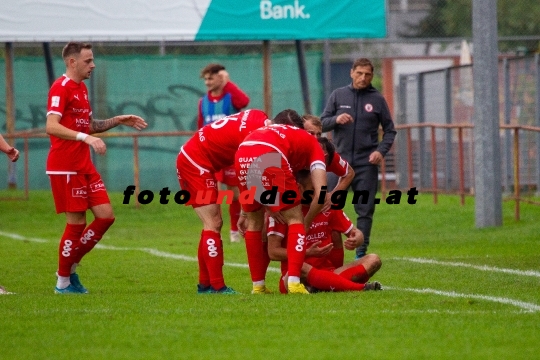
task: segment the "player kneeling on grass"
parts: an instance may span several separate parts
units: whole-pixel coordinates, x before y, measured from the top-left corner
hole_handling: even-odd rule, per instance
[[[342,210],[335,210],[331,209],[320,213],[314,218],[306,235],[306,254],[302,270],[302,278],[309,288],[321,291],[348,291],[381,290],[381,285],[377,282],[370,283],[366,282],[380,269],[382,264],[380,258],[374,254],[367,255],[350,263],[336,268],[334,259],[331,254],[333,249],[332,232],[336,231],[344,234],[348,237],[343,244],[346,249],[353,250],[363,243],[363,234],[351,222]],[[268,251],[270,258],[281,262],[282,277],[280,281],[280,291],[286,294],[285,280],[287,276],[287,225],[281,224],[270,217],[268,228]],[[297,175],[298,186],[301,193],[314,190],[309,171],[300,171]],[[304,205],[302,210],[305,214],[309,209],[309,205]]]

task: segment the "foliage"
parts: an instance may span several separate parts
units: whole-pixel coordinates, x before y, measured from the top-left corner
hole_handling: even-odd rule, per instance
[[[431,0],[431,8],[427,16],[417,24],[409,24],[407,33],[401,34],[406,37],[461,37],[468,38],[472,37],[472,0]],[[502,37],[538,36],[540,32],[540,23],[538,19],[540,15],[540,2],[524,0],[497,0],[497,9],[498,35]],[[513,42],[502,42],[498,45],[501,51],[523,47],[531,51],[539,51],[539,40],[522,40]]]

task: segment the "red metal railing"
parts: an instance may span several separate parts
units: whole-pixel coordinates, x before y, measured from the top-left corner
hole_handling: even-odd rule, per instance
[[[413,150],[412,129],[430,128],[431,132],[431,189],[422,189],[433,193],[433,200],[436,205],[438,201],[438,194],[444,191],[438,188],[437,175],[437,150],[436,129],[457,129],[458,139],[458,156],[459,188],[457,193],[460,197],[461,206],[465,204],[465,197],[467,193],[465,187],[464,136],[463,129],[473,129],[473,124],[445,124],[424,123],[420,124],[397,125],[395,129],[406,131],[408,173],[407,175],[409,186],[414,187],[413,164]],[[500,129],[508,129],[513,131],[513,138],[514,188],[514,193],[510,200],[515,200],[515,219],[519,221],[520,213],[520,202],[525,202],[536,205],[540,205],[540,203],[522,198],[520,191],[520,170],[519,131],[525,131],[540,132],[540,127],[516,125],[501,125]],[[97,136],[108,138],[119,137],[131,137],[133,141],[133,172],[136,195],[140,192],[139,137],[165,137],[192,136],[194,131],[176,131],[174,132],[151,132],[107,133],[97,134]],[[0,198],[2,200],[28,199],[29,195],[29,138],[45,138],[49,136],[43,133],[19,132],[11,135],[3,135],[8,139],[24,139],[24,185],[25,189],[23,198]],[[381,190],[384,200],[387,190],[387,167],[384,160],[381,166]],[[136,206],[140,206],[135,196]]]

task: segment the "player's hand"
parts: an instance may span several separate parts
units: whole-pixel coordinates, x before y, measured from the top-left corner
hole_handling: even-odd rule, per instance
[[[342,114],[340,114],[336,119],[336,124],[344,125],[350,123],[354,121],[354,120],[350,114],[344,113]]]
[[[331,193],[327,193],[326,195],[324,204],[322,210],[321,208],[321,213],[324,212],[328,211],[331,207],[332,206],[331,197],[332,194]]]
[[[353,228],[347,235],[347,239],[343,242],[343,246],[348,250],[353,250],[357,248],[359,246],[363,244],[364,238],[363,234],[359,229],[355,228]]]
[[[230,81],[230,77],[228,72],[225,70],[220,70],[218,73],[218,74],[221,78],[223,86],[228,82]]]
[[[239,232],[244,238],[247,227],[247,217],[241,214],[237,223],[238,232]]]
[[[97,154],[102,155],[106,154],[106,146],[102,139],[89,135],[84,139],[84,142],[91,146]]]
[[[322,247],[318,247],[321,243],[321,241],[317,241],[311,246],[307,249],[306,248],[306,252],[305,256],[308,257],[323,257],[329,254],[333,247],[332,243],[326,245]]]
[[[380,152],[376,151],[374,151],[374,152],[370,154],[369,161],[369,163],[376,165],[378,165],[382,162],[383,158],[382,154]]]
[[[139,131],[146,128],[148,124],[146,123],[144,119],[138,116],[134,115],[119,115],[121,116],[116,116],[117,119],[119,124],[132,127]]]
[[[19,156],[19,152],[16,148],[12,147],[6,154],[8,157],[12,162],[16,162],[18,160]]]

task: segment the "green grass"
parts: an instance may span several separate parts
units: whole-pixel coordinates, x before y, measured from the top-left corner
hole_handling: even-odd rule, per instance
[[[138,209],[131,205],[123,205],[120,192],[111,195],[117,220],[101,242],[105,248],[95,248],[85,259],[78,273],[91,294],[79,296],[53,295],[58,240],[65,223],[64,215],[55,215],[51,197],[48,192],[31,191],[29,201],[0,201],[0,284],[17,295],[0,296],[0,358],[8,359],[319,359],[539,359],[540,316],[540,207],[521,204],[521,222],[513,221],[513,203],[503,203],[504,227],[475,229],[473,199],[468,197],[466,206],[460,206],[458,196],[439,196],[439,204],[434,206],[431,195],[419,195],[417,204],[377,205],[370,251],[380,255],[384,265],[375,278],[388,288],[384,291],[360,293],[328,293],[305,296],[250,295],[251,284],[247,267],[225,265],[224,271],[227,284],[244,294],[235,296],[196,295],[197,265],[194,261],[200,232],[199,222],[191,208],[171,203],[161,206],[157,200]],[[225,242],[225,261],[229,264],[246,264],[244,245]],[[273,290],[277,290],[278,272],[269,270],[267,282]],[[437,260],[433,263],[413,262],[414,258]],[[347,204],[346,212],[355,220],[353,208]],[[346,261],[352,260],[353,252],[346,252]],[[164,257],[159,254],[182,255],[186,257]],[[484,270],[463,265],[487,266]],[[27,238],[13,239],[13,233]],[[522,271],[510,273],[499,269]],[[27,239],[43,239],[45,243]]]

